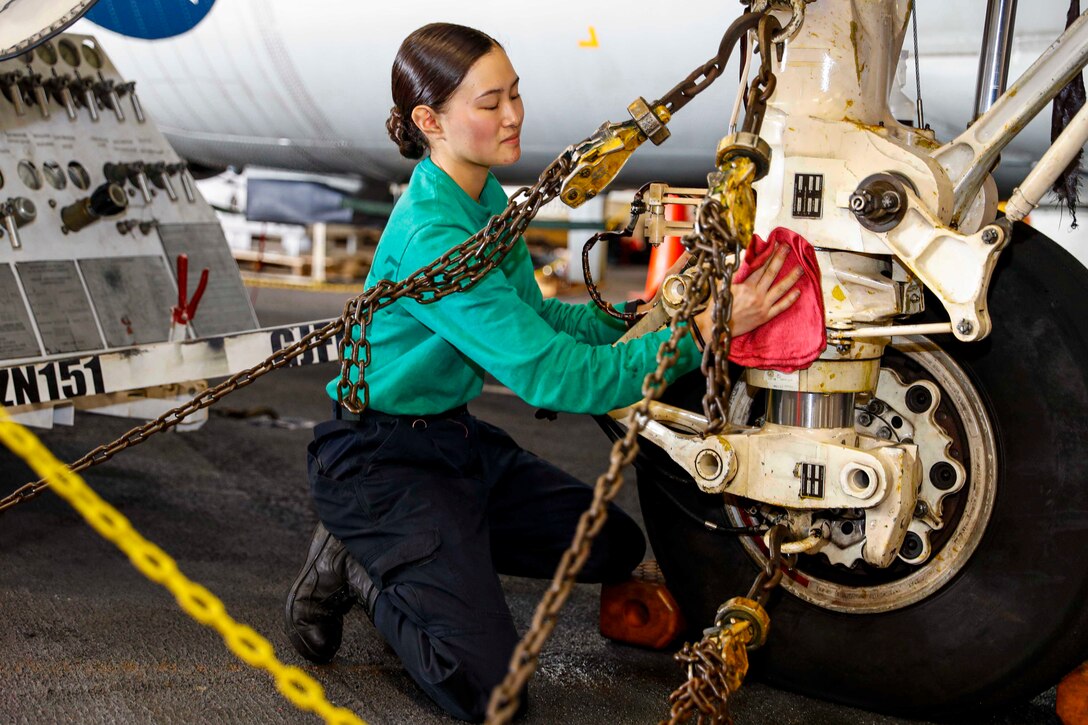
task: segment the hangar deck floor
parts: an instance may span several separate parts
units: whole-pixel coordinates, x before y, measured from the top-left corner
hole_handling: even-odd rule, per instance
[[[331,365],[280,370],[225,399],[207,425],[195,433],[163,435],[87,473],[87,481],[131,520],[137,529],[176,558],[183,572],[221,597],[232,615],[267,636],[285,662],[302,665],[324,685],[331,700],[356,712],[369,723],[452,723],[413,685],[362,615],[350,615],[340,656],[330,666],[311,666],[295,654],[281,630],[281,601],[296,572],[316,518],[306,489],[303,452],[313,423],[328,415],[321,386],[336,372]],[[296,711],[277,693],[266,675],[248,668],[227,651],[215,633],[189,620],[165,591],[147,581],[57,497],[49,493],[0,516],[0,721],[18,723],[72,722],[179,723],[289,723],[317,721]],[[598,587],[579,584],[544,652],[525,723],[649,723],[665,715],[668,694],[681,682],[682,673],[668,654],[607,643],[597,632]],[[506,428],[518,441],[587,481],[593,481],[607,463],[608,443],[591,418],[563,415],[555,422],[535,421],[530,408],[511,395],[491,389],[471,405],[475,414]],[[736,698],[733,712],[742,725],[905,724],[911,721],[854,710],[778,691],[760,683],[756,671]],[[333,317],[341,311],[342,295],[259,289],[252,293],[263,326]],[[75,427],[48,432],[42,438],[61,460],[71,460],[128,429],[131,422],[81,414]],[[983,722],[998,724],[1055,723],[1053,690]],[[546,583],[510,578],[504,581],[517,626],[524,632]],[[28,469],[1,453],[2,495],[29,479]],[[639,517],[635,488],[627,484],[619,497],[624,508]],[[258,407],[272,408],[279,419],[228,417]],[[623,281],[613,281],[608,297],[622,298]]]

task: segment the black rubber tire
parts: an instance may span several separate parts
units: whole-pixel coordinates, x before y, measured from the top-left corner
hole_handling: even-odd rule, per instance
[[[936,340],[967,372],[984,402],[994,426],[998,450],[996,499],[991,519],[977,550],[952,581],[931,597],[897,611],[878,614],[843,614],[819,608],[778,589],[768,605],[772,626],[768,644],[754,655],[753,673],[778,687],[863,708],[912,716],[955,716],[1026,699],[1048,688],[1088,656],[1088,308],[1088,271],[1053,241],[1025,225],[1018,225],[1011,245],[1003,252],[990,289],[993,333],[982,343],[960,344],[947,334]],[[676,501],[705,518],[722,521],[722,497],[701,494],[686,475],[659,451],[648,445],[637,461],[640,499],[652,547],[695,635],[711,622],[721,601],[746,593],[756,573],[755,565],[735,539],[712,534],[676,506]],[[701,382],[682,381],[671,401],[700,411]],[[930,310],[943,311],[931,300]]]

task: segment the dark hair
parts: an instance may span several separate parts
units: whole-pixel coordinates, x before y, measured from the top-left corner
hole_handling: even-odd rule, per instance
[[[421,159],[428,147],[426,139],[410,116],[417,105],[426,105],[440,112],[476,61],[494,48],[502,48],[498,42],[483,32],[464,26],[446,23],[434,23],[422,27],[411,33],[400,46],[392,68],[392,95],[394,103],[386,127],[391,139],[397,144],[402,155],[411,159]]]

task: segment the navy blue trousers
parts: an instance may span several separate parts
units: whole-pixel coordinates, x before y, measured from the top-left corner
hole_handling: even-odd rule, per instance
[[[490,691],[504,676],[518,638],[497,574],[550,578],[592,496],[592,488],[518,446],[505,432],[462,411],[448,415],[423,418],[366,412],[360,421],[334,420],[318,425],[308,451],[311,489],[321,521],[366,568],[379,590],[373,623],[420,687],[447,712],[463,720],[478,721],[484,717]],[[646,543],[636,522],[612,504],[606,524],[599,534],[578,581],[596,582],[624,580],[642,559]]]

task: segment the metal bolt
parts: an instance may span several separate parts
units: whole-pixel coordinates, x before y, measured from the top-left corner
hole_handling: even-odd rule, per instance
[[[884,413],[886,409],[886,406],[884,402],[878,399],[874,399],[869,402],[867,407],[868,411],[875,415],[880,415]]]
[[[881,208],[888,212],[894,213],[898,211],[901,205],[901,200],[898,194],[893,191],[888,191],[881,195]]]
[[[914,515],[915,518],[924,518],[928,514],[929,510],[928,504],[924,501],[918,501],[915,506]]]
[[[866,190],[861,190],[853,193],[850,197],[849,202],[851,210],[856,214],[866,214],[872,212],[874,205],[872,195]]]
[[[587,168],[582,169],[579,173],[579,177],[580,176],[584,178],[588,178],[591,174],[591,169],[587,167]]]
[[[963,335],[968,335],[973,331],[973,327],[972,323],[966,320],[962,320],[957,324],[956,328],[959,333]]]
[[[997,230],[991,227],[984,229],[981,236],[983,242],[988,245],[992,245],[998,241],[999,237]]]
[[[899,553],[906,559],[911,560],[916,558],[921,554],[924,549],[923,543],[920,537],[914,532],[907,532],[904,542]]]
[[[877,432],[877,436],[883,439],[890,439],[892,435],[891,429],[887,426],[882,426]]]
[[[910,303],[917,304],[921,299],[921,295],[915,292],[910,294],[909,299]]]
[[[867,412],[859,412],[856,417],[857,424],[867,428],[872,422],[872,416]]]
[[[957,476],[955,467],[950,463],[946,461],[939,461],[932,466],[929,472],[929,477],[932,484],[939,490],[946,491],[950,489],[955,485]]]
[[[930,409],[933,403],[933,397],[931,391],[923,385],[914,385],[908,389],[905,398],[905,403],[910,411],[916,413],[922,413]]]

